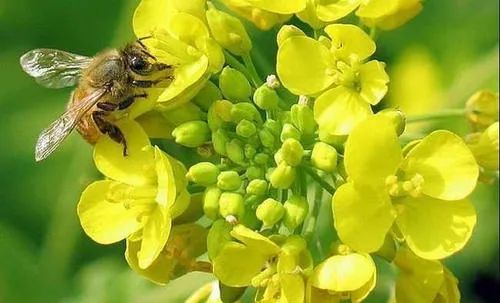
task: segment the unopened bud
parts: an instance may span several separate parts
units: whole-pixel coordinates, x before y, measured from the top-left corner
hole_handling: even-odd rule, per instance
[[[210,187],[208,187],[205,191],[203,199],[203,210],[205,214],[208,218],[212,220],[216,220],[219,214],[219,200],[222,193],[222,192],[218,187],[214,186]]]
[[[265,180],[261,179],[255,179],[251,181],[250,181],[246,189],[247,194],[252,194],[258,196],[263,196],[267,191],[268,184]]]
[[[218,100],[222,99],[222,95],[219,89],[213,82],[209,81],[207,81],[205,85],[197,94],[192,100],[194,103],[204,110],[207,111],[213,103],[217,100]]]
[[[239,19],[231,15],[216,9],[213,5],[209,3],[206,15],[209,27],[214,38],[221,46],[236,55],[240,56],[249,52],[252,47],[251,41],[243,25]]]
[[[262,221],[265,227],[271,227],[275,224],[279,222],[283,216],[285,211],[283,205],[279,202],[271,198],[268,198],[261,203],[257,208],[256,213],[257,218]]]
[[[497,122],[488,127],[484,132],[480,133],[476,133],[468,136],[466,139],[467,144],[475,157],[477,161],[480,166],[487,170],[494,171],[499,171],[499,123]]]
[[[307,201],[305,197],[299,196],[294,195],[287,199],[287,200],[284,204],[285,212],[284,223],[287,228],[292,231],[304,222],[309,210],[309,206]]]
[[[231,110],[231,119],[234,123],[238,123],[243,120],[254,121],[259,122],[261,119],[260,115],[258,111],[253,104],[246,102],[241,102],[243,103],[238,103],[233,106]]]
[[[331,173],[336,169],[337,165],[337,156],[338,158],[337,152],[335,148],[325,143],[321,142],[317,142],[314,146],[312,151],[311,158],[311,162],[313,166],[323,171]]]
[[[217,180],[217,186],[221,189],[225,191],[234,191],[240,188],[242,183],[241,177],[239,176],[237,172],[233,171],[223,171],[218,175]]]
[[[229,159],[235,163],[240,164],[244,163],[245,158],[244,155],[243,145],[239,140],[235,139],[234,139],[227,143],[226,146],[226,152]]]
[[[292,166],[296,166],[300,164],[302,160],[304,154],[304,150],[301,144],[298,140],[290,138],[284,141],[280,150],[281,150],[282,158],[288,165]]]
[[[498,121],[499,109],[499,95],[488,91],[479,91],[469,98],[466,104],[466,116],[469,121],[476,130],[483,130],[492,124]]]
[[[209,125],[204,121],[189,121],[178,126],[172,131],[172,135],[175,139],[175,142],[184,146],[191,147],[196,147],[200,146],[209,140],[211,135]]]
[[[294,167],[290,166],[284,162],[281,162],[272,172],[270,175],[270,181],[273,187],[280,189],[288,189],[292,185],[294,181],[296,176],[296,172]]]
[[[263,127],[271,132],[273,136],[278,137],[280,136],[281,130],[281,126],[280,122],[277,121],[272,119],[267,119],[263,126]]]
[[[251,88],[250,84],[246,78],[242,73],[237,70],[230,67],[226,66],[222,71],[219,77],[219,86],[221,90],[224,97],[232,101],[241,102],[246,102],[250,100],[251,92]]]
[[[217,181],[217,177],[220,172],[217,166],[212,163],[208,162],[200,162],[190,167],[185,177],[190,181],[205,186],[209,186],[215,184]]]
[[[264,153],[257,153],[253,159],[256,164],[261,165],[266,165],[268,163],[269,159],[269,155]]]
[[[296,127],[289,123],[285,123],[283,126],[282,131],[280,135],[280,138],[282,142],[290,138],[300,141],[301,136],[300,132]]]
[[[264,172],[262,168],[255,166],[249,166],[246,171],[246,175],[249,180],[252,180],[262,178],[264,177]]]
[[[240,136],[246,138],[253,136],[257,131],[255,124],[245,119],[243,119],[237,124],[236,129],[236,133]]]
[[[228,216],[234,216],[238,218],[242,218],[245,210],[243,197],[237,193],[226,192],[221,194],[219,201],[219,211],[222,217],[226,218]]]
[[[218,129],[218,130],[212,133],[212,144],[215,151],[217,153],[220,155],[225,156],[227,155],[226,150],[226,144],[228,143],[228,139],[226,135],[222,129]]]
[[[269,148],[273,147],[275,142],[275,138],[271,132],[267,129],[263,129],[259,131],[259,137],[261,142],[264,147],[269,147]]]
[[[268,111],[276,109],[278,106],[280,98],[274,89],[265,84],[255,90],[253,97],[253,100],[256,105],[260,108]]]
[[[314,119],[314,115],[312,110],[309,106],[302,104],[296,104],[291,107],[291,120],[294,125],[303,135],[308,136],[312,136],[317,128],[317,124]]]
[[[406,117],[403,112],[397,109],[387,108],[389,109],[385,109],[378,112],[377,115],[383,115],[390,118],[391,121],[394,126],[395,129],[398,136],[402,134],[403,134],[404,131],[406,126]]]
[[[255,156],[256,152],[256,151],[255,147],[249,144],[245,144],[244,149],[244,154],[247,159],[251,159]]]

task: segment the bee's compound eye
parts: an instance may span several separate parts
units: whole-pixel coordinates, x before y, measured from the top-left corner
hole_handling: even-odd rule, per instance
[[[138,71],[138,72],[147,70],[149,65],[147,61],[142,58],[142,57],[135,56],[131,58],[130,62],[130,66],[134,71]]]

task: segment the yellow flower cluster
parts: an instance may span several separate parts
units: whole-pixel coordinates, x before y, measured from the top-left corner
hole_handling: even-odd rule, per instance
[[[404,138],[406,121],[403,112],[391,109],[377,110],[388,91],[389,78],[383,62],[373,59],[377,46],[364,27],[332,23],[354,12],[369,27],[392,29],[414,17],[422,8],[421,0],[226,0],[209,2],[202,0],[141,0],[132,19],[135,33],[158,60],[175,68],[170,85],[147,88],[148,99],[136,105],[116,123],[125,136],[128,151],[105,135],[100,138],[94,149],[94,163],[105,179],[91,184],[81,194],[77,215],[86,234],[98,243],[108,244],[126,240],[125,258],[133,270],[156,283],[164,284],[191,271],[211,272],[218,281],[197,291],[190,302],[235,302],[250,288],[255,288],[255,302],[361,302],[369,296],[377,283],[377,266],[372,256],[378,256],[398,268],[393,297],[396,302],[459,302],[458,280],[440,261],[464,248],[471,237],[477,220],[475,210],[468,197],[475,188],[479,176],[498,169],[498,95],[484,93],[474,96],[467,104],[467,117],[476,131],[465,140],[448,130],[436,130],[406,144]],[[313,28],[314,38],[307,35],[311,30],[288,24],[281,27],[277,35],[276,74],[263,78],[254,66],[250,52],[256,45],[240,20],[228,9],[249,20],[262,30],[288,21],[294,14]],[[331,237],[323,240],[318,235],[320,219],[334,224],[321,225]]]

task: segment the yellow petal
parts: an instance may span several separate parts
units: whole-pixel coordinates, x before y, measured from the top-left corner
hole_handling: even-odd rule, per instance
[[[350,13],[357,8],[361,0],[323,0],[318,2],[316,6],[316,12],[319,19],[325,22],[332,22],[344,17]]]
[[[138,253],[141,247],[141,241],[133,241],[127,238],[127,246],[125,254],[126,261],[133,270],[139,274],[145,277],[151,281],[161,285],[164,285],[172,279],[173,272],[177,264],[176,260],[167,256],[163,255],[155,260],[149,267],[144,269],[139,266]]]
[[[415,254],[423,258],[432,260],[445,258],[462,249],[470,238],[476,222],[476,213],[474,207],[468,200],[448,201],[436,199],[427,196],[423,196],[418,198],[406,197],[397,205],[398,215],[396,222],[400,230],[405,237],[407,244]]]
[[[264,236],[240,224],[235,226],[231,232],[232,236],[242,242],[250,248],[257,250],[262,254],[268,256],[275,255],[279,253],[280,249],[276,244]]]
[[[115,202],[111,202],[107,200],[108,193],[113,185],[117,184],[117,182],[107,180],[103,181],[98,181],[91,184],[84,190],[79,201],[77,210],[81,225],[87,235],[97,242],[103,244],[110,244],[124,239],[138,230],[143,226],[138,219],[142,213],[142,209],[138,208],[127,209],[123,203]]]
[[[373,113],[368,104],[359,98],[358,94],[344,87],[340,86],[329,90],[320,95],[315,101],[314,108],[314,116],[316,121],[320,127],[321,131],[327,132],[330,135],[336,136],[349,134],[354,127]]]
[[[155,166],[157,174],[158,190],[156,200],[160,206],[169,208],[175,202],[176,198],[177,192],[174,173],[172,167],[168,158],[165,153],[155,146],[154,152],[156,165]]]
[[[305,294],[305,283],[303,277],[299,274],[295,274],[285,273],[283,274],[279,274],[279,280],[280,280],[282,296],[285,298],[287,303],[303,303]]]
[[[332,40],[332,44],[335,55],[347,61],[352,55],[356,55],[359,60],[363,60],[369,57],[375,52],[376,46],[373,40],[359,27],[349,24],[334,24],[326,26],[324,30]]]
[[[362,99],[372,105],[375,105],[379,103],[388,91],[388,86],[389,78],[387,74],[384,69],[385,65],[384,63],[374,60],[372,60],[362,65],[359,69],[359,78],[361,89],[359,93]]]
[[[381,115],[376,115],[368,118],[357,125],[352,131],[345,144],[345,167],[349,176],[354,182],[376,186],[384,186],[387,176],[395,174],[402,159],[402,154],[395,129],[389,118]]]
[[[306,4],[306,0],[271,0],[273,1],[265,0],[245,0],[250,4],[261,9],[275,13],[282,14],[291,14],[299,12],[304,9]]]
[[[332,65],[333,59],[327,47],[321,43],[311,38],[303,36],[292,36],[285,40],[278,50],[277,59],[277,73],[284,86],[293,93],[299,95],[309,95],[318,93],[332,85],[334,81],[335,71]]]
[[[396,282],[396,298],[397,302],[419,303],[432,302],[436,296],[443,282],[443,267],[440,262],[436,261],[425,260],[418,257],[406,248],[402,247],[398,252],[394,261],[394,262],[400,269]]]
[[[349,292],[357,290],[361,288],[372,279],[375,274],[375,264],[369,255],[365,255],[354,253],[353,254],[332,256],[321,263],[314,269],[314,273],[311,277],[311,282],[314,287],[322,289],[327,289],[336,292]]]
[[[353,183],[346,183],[338,188],[332,199],[332,207],[335,227],[341,240],[348,245],[357,251],[370,253],[376,251],[383,245],[386,234],[392,225],[395,218],[395,214],[389,197],[383,190],[366,187],[355,187]]]
[[[171,226],[171,219],[169,213],[161,206],[157,206],[156,208],[147,220],[147,221],[143,228],[141,246],[137,255],[138,257],[138,264],[141,269],[144,269],[150,266],[155,260],[163,249],[169,237]]]
[[[170,124],[164,117],[161,113],[155,110],[152,110],[140,115],[136,120],[141,126],[150,138],[154,138],[171,139],[173,138],[171,133],[175,127]]]
[[[472,192],[476,185],[479,173],[479,169],[473,155],[461,138],[451,132],[443,130],[439,130],[432,133],[425,138],[407,154],[401,168],[409,178],[418,173],[423,177],[424,181],[422,189],[423,193],[432,197],[445,200],[456,200],[463,199]]]
[[[123,156],[124,150],[123,145],[114,141],[106,135],[101,136],[95,146],[94,151],[94,161],[98,170],[108,178],[131,185],[141,186],[147,184],[154,184],[156,181],[156,174],[154,170],[153,152],[149,149],[143,150],[150,145],[147,135],[137,122],[124,119],[115,123],[124,135],[127,145],[127,155]]]

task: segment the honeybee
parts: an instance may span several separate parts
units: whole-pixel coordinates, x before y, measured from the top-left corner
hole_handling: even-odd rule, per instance
[[[111,113],[118,110],[124,110],[131,106],[137,98],[143,98],[147,97],[145,89],[156,85],[160,82],[172,80],[173,66],[159,62],[148,50],[142,42],[143,38],[129,44],[122,49],[110,49],[98,54],[94,57],[88,57],[54,49],[37,49],[29,51],[20,58],[20,63],[24,71],[34,78],[40,84],[49,88],[60,88],[77,85],[70,98],[66,111],[57,119],[41,132],[38,138],[35,149],[35,160],[40,161],[49,156],[71,132],[75,127],[85,140],[94,145],[101,134],[107,135],[113,140],[123,145],[123,154],[127,155],[127,144],[123,134],[117,126],[113,124]]]

